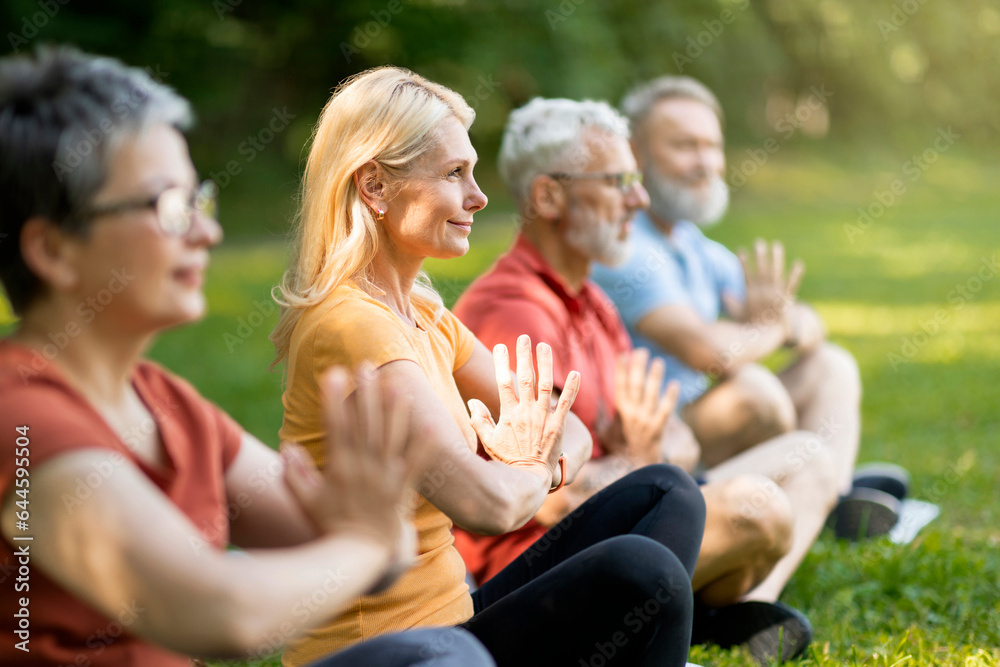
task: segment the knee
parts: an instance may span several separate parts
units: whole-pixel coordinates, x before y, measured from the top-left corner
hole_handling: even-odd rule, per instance
[[[856,401],[860,401],[861,391],[861,381],[860,372],[856,361],[852,354],[836,344],[825,342],[810,355],[810,362],[817,366],[817,373],[824,381],[836,383],[837,389],[844,395]]]
[[[705,504],[703,495],[698,485],[690,475],[680,468],[671,464],[655,464],[642,467],[629,475],[638,484],[656,486],[669,495],[671,511],[678,516],[683,516],[693,522],[697,519],[703,526],[705,514]]]
[[[841,473],[842,463],[837,453],[833,451],[829,443],[829,438],[823,438],[819,434],[807,431],[800,431],[795,434],[801,436],[801,453],[797,452],[796,460],[801,462],[801,469],[794,474],[800,487],[808,489],[813,500],[808,508],[801,508],[811,510],[815,507],[823,508],[827,511],[832,510],[842,491],[843,482]]]
[[[689,609],[692,603],[691,579],[683,564],[671,550],[653,539],[638,535],[621,535],[604,541],[590,550],[588,581],[599,588],[602,583],[613,594],[628,592],[642,607],[643,601],[654,600],[659,607],[683,611]]]
[[[722,509],[744,549],[755,556],[754,560],[760,560],[769,565],[776,563],[791,549],[794,527],[794,513],[787,495],[775,482],[765,476],[746,474],[726,481],[719,496],[723,505]]]
[[[748,364],[740,369],[735,378],[734,385],[737,391],[738,409],[746,415],[750,424],[771,437],[789,432],[796,428],[797,416],[794,404],[787,390],[778,378],[767,369],[756,364]]]

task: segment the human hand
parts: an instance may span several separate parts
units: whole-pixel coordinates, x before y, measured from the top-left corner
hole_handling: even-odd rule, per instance
[[[806,353],[818,347],[826,338],[826,331],[824,323],[818,313],[807,305],[799,303],[794,307],[792,335],[786,344],[799,353]]]
[[[787,340],[794,336],[793,310],[795,299],[805,268],[801,260],[796,260],[787,276],[785,272],[785,253],[783,245],[778,241],[770,245],[765,241],[759,238],[755,243],[755,261],[752,266],[747,253],[743,248],[737,253],[743,266],[746,283],[746,300],[743,304],[725,294],[726,309],[736,320],[754,323],[778,323],[784,328]]]
[[[519,393],[514,392],[507,348],[501,343],[494,348],[494,362],[501,407],[499,421],[495,423],[486,406],[476,398],[469,401],[472,425],[491,458],[515,467],[544,468],[550,479],[558,480],[556,470],[560,451],[557,446],[561,439],[564,423],[580,387],[580,375],[575,370],[569,374],[554,410],[550,402],[553,389],[551,348],[546,343],[539,343],[537,347],[539,377],[537,383],[534,378],[530,338],[523,334],[517,341],[516,373]]]
[[[399,552],[404,547],[412,549],[412,539],[403,533],[413,530],[408,521],[410,511],[405,504],[416,474],[426,459],[426,447],[417,440],[408,438],[409,404],[405,397],[379,386],[371,365],[364,365],[355,378],[357,387],[351,399],[347,400],[348,375],[344,369],[335,367],[326,372],[321,379],[327,446],[326,468],[320,473],[306,450],[294,443],[283,443],[281,453],[286,465],[285,482],[320,534],[329,535],[346,533],[361,534],[387,547],[394,556],[394,566],[413,555]]]
[[[615,406],[622,436],[622,448],[620,452],[642,465],[658,463],[663,461],[661,442],[666,423],[675,406],[679,392],[679,383],[671,382],[664,394],[660,394],[665,372],[665,362],[658,357],[649,365],[649,351],[644,348],[637,348],[629,354],[620,355],[616,361],[615,374]]]

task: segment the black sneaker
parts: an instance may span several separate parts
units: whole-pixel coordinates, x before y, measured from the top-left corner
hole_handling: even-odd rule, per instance
[[[853,479],[853,488],[870,488],[885,492],[902,501],[907,495],[910,485],[910,474],[903,468],[895,464],[884,462],[876,462],[861,465],[855,468]]]
[[[900,501],[891,494],[875,489],[859,487],[854,489],[846,496],[842,497],[828,518],[827,524],[839,539],[858,540],[884,535],[891,531],[899,519]]]
[[[715,644],[723,648],[744,646],[759,665],[766,665],[775,660],[782,662],[793,660],[804,653],[812,638],[812,627],[805,615],[793,608],[780,602],[749,601],[718,608],[710,608],[696,601],[695,605],[692,644]]]

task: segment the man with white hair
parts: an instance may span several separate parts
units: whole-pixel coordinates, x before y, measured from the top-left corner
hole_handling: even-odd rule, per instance
[[[537,99],[511,114],[501,146],[500,171],[519,209],[521,228],[513,245],[488,272],[476,280],[456,303],[454,311],[487,346],[512,343],[523,332],[552,346],[554,385],[558,390],[570,369],[579,370],[583,379],[573,410],[591,431],[595,445],[593,457],[573,483],[551,496],[533,520],[516,532],[490,538],[456,530],[456,545],[479,584],[497,573],[520,553],[543,552],[554,546],[546,531],[564,531],[577,517],[576,509],[601,489],[638,467],[674,462],[690,470],[699,459],[696,445],[676,419],[671,419],[677,388],[661,393],[665,365],[659,360],[650,364],[648,350],[631,348],[623,323],[607,297],[587,277],[594,262],[616,263],[624,260],[632,217],[649,203],[629,145],[626,120],[604,102]],[[795,610],[775,602],[780,586],[760,588],[793,544],[793,506],[784,490],[768,476],[778,469],[754,470],[750,464],[740,471],[733,467],[710,471],[702,488],[707,508],[705,532],[691,584],[697,598],[694,639],[729,646],[745,643],[761,663],[780,654],[787,660],[804,650],[812,636],[808,620]],[[825,459],[819,455],[786,470],[778,483],[794,488],[812,485]],[[677,518],[659,515],[642,520],[670,522]],[[780,574],[782,586],[795,566]]]
[[[701,448],[702,464],[713,469],[744,466],[753,459],[753,471],[780,465],[786,455],[782,443],[799,440],[801,446],[791,451],[792,460],[828,459],[827,475],[811,490],[794,491],[784,484],[796,508],[796,540],[786,563],[798,562],[806,552],[840,493],[848,493],[859,441],[861,385],[857,366],[851,354],[826,340],[823,323],[815,311],[795,298],[804,267],[798,262],[786,273],[783,245],[756,241],[752,261],[705,237],[700,229],[718,221],[728,206],[722,128],[723,113],[717,99],[704,85],[688,77],[664,76],[634,90],[622,102],[633,132],[631,143],[651,199],[650,209],[637,215],[626,262],[614,267],[596,266],[592,275],[617,305],[634,344],[649,346],[667,367],[666,379],[681,382],[679,411]],[[857,489],[838,508],[838,532],[845,536],[866,525],[869,532],[886,532],[896,520],[895,507],[872,495],[869,489]],[[794,361],[776,375],[758,362],[784,346],[791,351]]]

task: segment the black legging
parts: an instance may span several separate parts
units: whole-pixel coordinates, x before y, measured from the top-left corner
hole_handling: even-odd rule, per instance
[[[681,470],[668,464],[643,467],[602,490],[550,530],[497,575],[472,594],[476,614],[464,626],[488,648],[500,667],[525,667],[684,666],[688,652],[692,619],[691,581],[704,529],[705,507],[702,494],[692,479]]]

